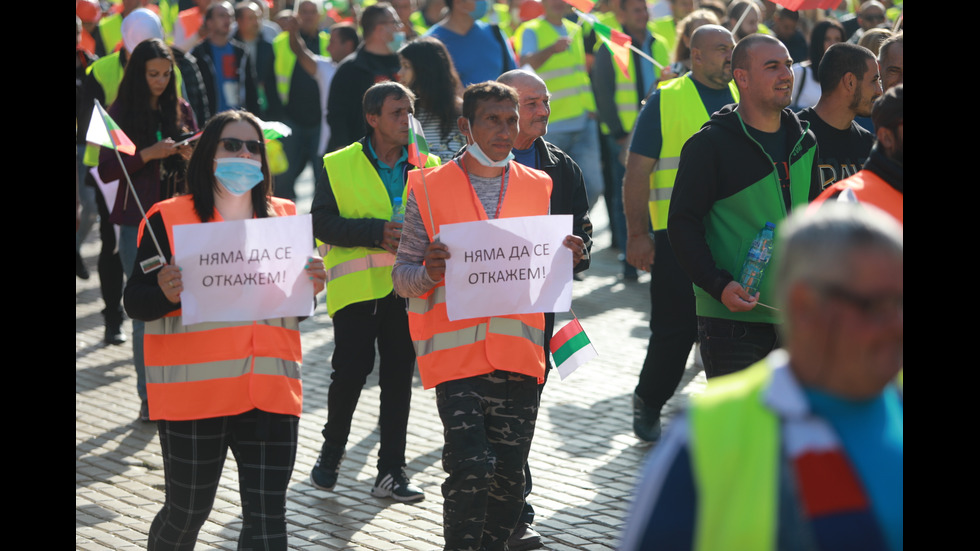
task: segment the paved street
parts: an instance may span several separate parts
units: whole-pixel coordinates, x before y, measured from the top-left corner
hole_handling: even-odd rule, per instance
[[[614,549],[625,521],[635,477],[649,449],[632,434],[630,397],[646,350],[649,308],[648,275],[643,274],[639,283],[623,283],[615,252],[609,249],[610,235],[602,201],[595,208],[596,238],[592,267],[582,282],[575,282],[573,308],[600,355],[563,382],[554,372],[544,391],[530,462],[534,489],[530,499],[538,514],[535,524],[550,550],[585,550]],[[379,437],[376,420],[380,395],[375,372],[362,393],[336,491],[317,491],[307,480],[323,439],[319,433],[326,419],[326,401],[334,332],[321,297],[315,316],[301,323],[304,352],[304,407],[296,462],[288,495],[290,549],[428,550],[441,548],[442,499],[439,486],[446,476],[441,466],[442,431],[433,391],[424,391],[416,373],[408,438],[408,474],[425,492],[425,500],[411,505],[371,497]],[[102,302],[96,272],[97,230],[84,245],[83,256],[93,276],[88,281],[76,280],[76,549],[144,549],[148,529],[164,498],[164,478],[155,424],[136,421],[139,408],[130,342],[108,347],[103,344]],[[241,524],[236,466],[230,453],[212,514],[200,533],[197,549],[234,549]],[[669,403],[664,415],[673,416],[687,393],[701,391],[705,377],[692,366],[685,375],[683,393]],[[308,171],[299,187],[301,212],[308,212],[312,184]],[[559,327],[571,317],[559,316]]]

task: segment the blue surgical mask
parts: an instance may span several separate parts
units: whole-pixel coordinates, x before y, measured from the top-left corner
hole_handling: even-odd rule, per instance
[[[397,52],[401,48],[404,43],[406,39],[406,33],[403,31],[397,31],[393,33],[393,40],[387,43],[388,48],[393,52]]]
[[[484,17],[488,10],[488,4],[487,0],[477,0],[474,8],[469,14],[474,20],[478,20]]]
[[[235,157],[215,159],[215,177],[228,192],[235,196],[241,196],[248,192],[258,184],[263,181],[265,177],[262,171],[262,164],[257,160]]]

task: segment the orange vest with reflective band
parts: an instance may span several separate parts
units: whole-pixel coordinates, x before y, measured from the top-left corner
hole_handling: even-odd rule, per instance
[[[192,420],[235,415],[254,409],[275,413],[299,416],[302,409],[301,363],[302,357],[298,319],[294,317],[241,322],[208,322],[184,326],[179,309],[157,320],[146,323],[144,346],[150,419]],[[148,214],[160,213],[173,247],[173,226],[200,223],[190,196],[186,195],[156,203]],[[296,210],[293,202],[270,197],[270,205],[277,216],[295,215]],[[144,222],[140,227],[140,241],[144,230]]]
[[[830,200],[836,200],[842,194],[850,192],[858,202],[873,205],[892,215],[903,226],[904,195],[870,170],[861,170],[852,176],[829,186],[813,202],[814,208],[821,203]]]
[[[409,300],[409,324],[423,386],[427,389],[444,382],[486,374],[498,370],[514,372],[536,377],[543,383],[544,369],[544,316],[540,313],[465,319],[451,322],[447,316],[444,281],[440,281],[436,286],[421,296]],[[454,161],[439,167],[425,170],[425,191],[423,189],[420,171],[409,171],[409,191],[414,193],[430,242],[440,231],[441,225],[489,219],[466,175]],[[512,161],[509,165],[508,185],[499,210],[499,218],[546,215],[549,209],[552,180],[543,172],[529,168]]]

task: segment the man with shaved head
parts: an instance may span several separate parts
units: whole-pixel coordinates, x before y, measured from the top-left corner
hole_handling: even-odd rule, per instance
[[[550,214],[573,214],[573,234],[581,238],[585,245],[585,254],[573,268],[576,273],[589,269],[592,228],[589,216],[589,203],[582,171],[574,160],[558,147],[542,138],[547,133],[551,110],[550,103],[551,96],[545,82],[536,74],[520,70],[505,72],[496,81],[510,86],[517,91],[519,99],[519,131],[512,150],[518,163],[543,171],[551,177],[553,185],[550,202]],[[534,509],[526,500],[532,489],[530,470],[525,462],[525,502],[520,521],[508,541],[508,549],[518,551],[538,548],[542,546],[540,535],[530,527],[535,517]],[[545,313],[545,343],[546,379],[551,366],[549,344],[553,333],[555,318],[554,313]],[[544,384],[538,386],[539,401]]]
[[[694,31],[691,40],[692,72],[669,82],[652,94],[641,111],[630,148],[623,186],[624,206],[628,231],[626,260],[640,270],[650,270],[651,332],[647,354],[633,397],[634,432],[642,441],[659,440],[661,430],[660,412],[679,384],[692,346],[697,339],[697,322],[691,281],[678,264],[667,235],[667,215],[681,151],[684,144],[709,118],[711,114],[738,100],[738,90],[732,82],[731,58],[735,42],[730,31],[718,25],[705,25]],[[648,232],[651,222],[654,233]]]
[[[699,338],[705,373],[710,378],[740,370],[763,358],[778,345],[776,327],[778,312],[770,306],[773,302],[771,278],[763,277],[758,292],[751,296],[737,279],[755,236],[769,222],[777,225],[792,209],[804,206],[822,190],[816,163],[816,138],[789,108],[793,85],[792,61],[785,46],[772,36],[755,34],[741,40],[732,52],[732,74],[740,96],[738,106],[728,106],[716,113],[682,148],[668,215],[669,241],[680,265],[694,283]]]

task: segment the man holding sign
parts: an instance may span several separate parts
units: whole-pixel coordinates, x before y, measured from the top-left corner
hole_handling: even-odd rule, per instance
[[[465,155],[440,168],[410,175],[405,224],[392,277],[396,292],[410,298],[409,323],[424,387],[436,389],[437,405],[446,430],[443,463],[449,477],[443,485],[445,548],[452,549],[502,548],[518,522],[523,505],[524,468],[537,414],[537,385],[544,377],[544,316],[540,313],[448,320],[443,278],[452,252],[436,238],[444,224],[548,214],[552,180],[544,173],[512,162],[512,148],[518,133],[518,97],[515,89],[492,81],[470,86],[464,94],[463,115],[457,124],[469,143]],[[568,235],[562,244],[573,252],[573,264],[581,260],[585,250],[582,238]]]
[[[364,94],[363,107],[369,135],[345,148],[324,156],[324,169],[317,183],[312,207],[314,236],[332,247],[324,258],[327,270],[327,307],[334,324],[335,336],[331,383],[328,393],[328,420],[322,432],[325,440],[310,479],[314,487],[331,491],[336,483],[359,394],[375,362],[375,341],[380,355],[380,386],[382,390],[380,414],[381,445],[378,463],[379,474],[371,494],[404,502],[422,500],[425,494],[410,483],[404,471],[406,439],[415,356],[409,335],[405,301],[392,293],[391,270],[402,227],[392,214],[400,214],[408,170],[409,114],[413,112],[414,94],[403,86],[392,81],[374,85]],[[427,165],[438,165],[438,157],[429,155]]]

